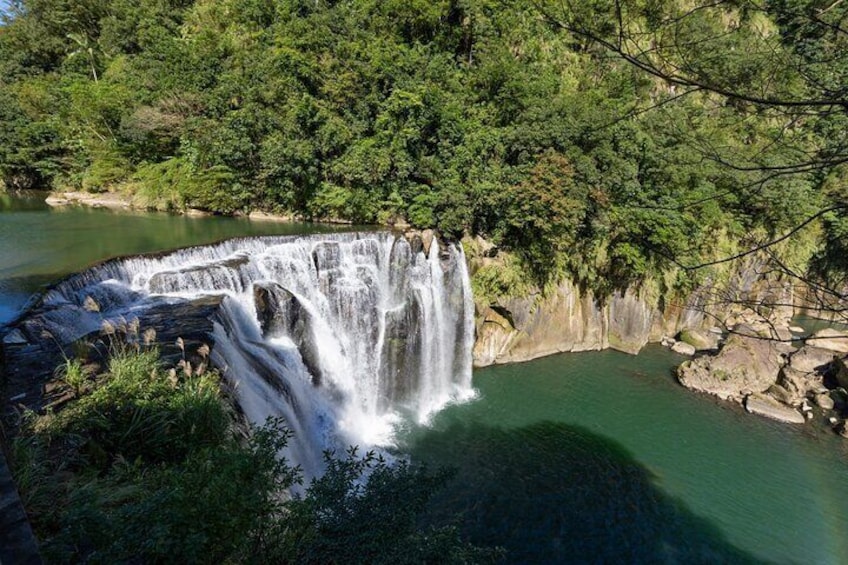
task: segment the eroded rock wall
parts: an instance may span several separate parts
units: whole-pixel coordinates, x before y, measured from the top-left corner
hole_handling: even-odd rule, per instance
[[[601,297],[569,280],[562,280],[554,290],[543,293],[533,289],[518,297],[494,299],[476,296],[476,342],[474,350],[474,364],[478,367],[501,363],[520,362],[560,352],[575,352],[610,348],[636,355],[647,343],[664,341],[684,330],[706,334],[709,329],[726,331],[754,319],[762,319],[769,328],[785,327],[793,313],[793,287],[783,282],[771,279],[759,257],[740,262],[722,281],[708,279],[697,289],[684,296],[660,289],[665,286],[657,281],[648,281]],[[472,274],[481,268],[499,268],[507,262],[491,244],[481,240],[469,238],[463,241]],[[695,349],[715,349],[712,345]]]

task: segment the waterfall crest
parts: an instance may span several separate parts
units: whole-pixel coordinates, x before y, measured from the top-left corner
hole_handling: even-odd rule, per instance
[[[50,310],[69,312],[61,319],[83,335],[112,317],[132,318],[153,302],[212,295],[224,296],[214,324],[213,361],[233,386],[240,408],[253,423],[263,423],[268,416],[283,416],[295,433],[288,455],[309,474],[320,472],[322,451],[351,445],[372,446],[390,444],[393,425],[401,415],[423,421],[446,403],[470,396],[474,332],[474,306],[462,247],[433,241],[427,253],[420,242],[385,232],[287,237],[270,237],[230,240],[219,244],[180,250],[157,257],[137,257],[111,261],[66,280],[44,295],[43,305]],[[91,299],[99,307],[95,314],[84,308]]]

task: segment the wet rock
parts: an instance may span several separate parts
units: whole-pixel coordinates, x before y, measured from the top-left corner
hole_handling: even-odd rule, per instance
[[[413,401],[415,392],[419,389],[421,375],[418,369],[423,355],[420,329],[422,310],[419,300],[410,300],[397,309],[387,312],[381,363],[381,374],[386,380],[386,386],[382,387],[382,396],[379,400],[381,408],[387,409],[393,406]]]
[[[805,419],[803,415],[796,410],[782,404],[776,400],[770,397],[762,395],[753,394],[746,397],[744,404],[747,411],[751,413],[767,417],[781,422],[799,424],[805,423]]]
[[[57,400],[53,395],[45,394],[45,385],[52,379],[55,368],[64,361],[66,353],[87,343],[97,345],[96,351],[106,352],[102,343],[129,338],[139,341],[142,336],[130,335],[133,331],[146,332],[158,346],[163,357],[167,360],[180,359],[184,353],[175,346],[176,339],[181,337],[186,351],[193,351],[202,344],[214,345],[212,334],[214,327],[213,320],[223,300],[222,296],[211,295],[192,300],[155,298],[133,306],[131,319],[120,318],[121,322],[108,323],[109,335],[104,337],[103,317],[69,305],[64,307],[68,312],[60,317],[57,310],[46,306],[31,312],[10,331],[16,335],[14,343],[3,342],[2,353],[5,363],[5,374],[8,397],[21,397],[28,408],[38,410]],[[68,316],[76,317],[75,325],[70,322]],[[19,337],[26,339],[21,344]]]
[[[835,352],[844,354],[848,353],[848,332],[841,331],[830,328],[826,328],[816,332],[807,339],[807,344],[823,349],[826,349]]]
[[[27,338],[23,334],[20,329],[14,329],[7,333],[3,338],[3,344],[8,345],[22,345],[27,343]]]
[[[805,331],[803,327],[797,326],[789,326],[789,331],[793,333],[803,334]]]
[[[313,384],[318,385],[322,382],[323,378],[320,361],[320,353],[318,345],[313,336],[311,315],[293,293],[275,283],[254,283],[254,302],[261,329],[264,337],[288,337],[298,349],[304,364],[313,378]]]

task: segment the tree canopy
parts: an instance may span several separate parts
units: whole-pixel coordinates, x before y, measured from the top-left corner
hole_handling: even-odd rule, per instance
[[[405,222],[455,235],[478,232],[515,251],[539,283],[564,273],[598,289],[619,287],[668,267],[701,265],[717,255],[720,241],[777,238],[815,215],[816,265],[830,272],[845,272],[846,91],[845,6],[809,1],[745,2],[473,0],[410,1],[191,0],[20,0],[0,32],[0,173],[7,186],[39,186],[128,191],[140,202],[166,209],[197,207],[223,213],[258,209],[364,222]]]

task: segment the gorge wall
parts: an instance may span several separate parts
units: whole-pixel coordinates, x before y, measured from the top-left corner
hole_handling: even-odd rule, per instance
[[[647,343],[678,335],[681,331],[726,330],[755,315],[785,326],[793,315],[796,290],[792,285],[767,274],[762,259],[752,258],[736,265],[720,282],[709,279],[689,294],[661,291],[657,281],[649,280],[602,297],[568,279],[561,280],[555,288],[545,293],[533,289],[524,296],[488,299],[476,296],[476,341],[474,351],[474,364],[478,367],[501,363],[520,362],[556,353],[598,350],[609,348],[632,354],[638,353]],[[500,268],[503,259],[479,238],[466,238],[463,242],[468,251],[471,274],[484,267]]]

